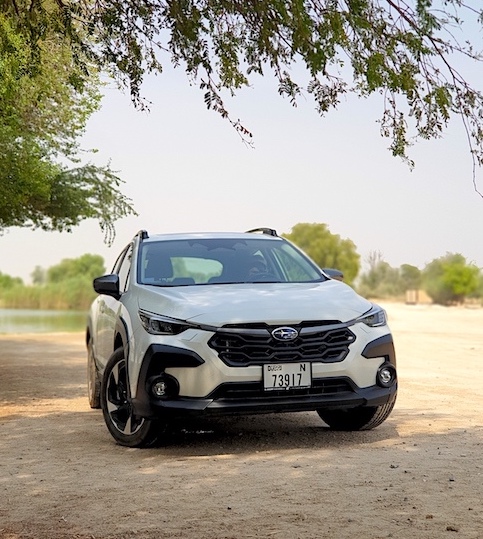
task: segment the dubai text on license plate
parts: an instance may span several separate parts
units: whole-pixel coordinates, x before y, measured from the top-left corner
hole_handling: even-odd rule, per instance
[[[279,390],[311,387],[312,374],[311,371],[311,363],[307,362],[303,363],[265,364],[263,367],[263,374],[264,388],[266,391],[275,390]]]

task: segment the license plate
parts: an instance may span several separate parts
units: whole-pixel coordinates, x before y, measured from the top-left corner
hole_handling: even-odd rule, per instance
[[[312,377],[311,370],[311,363],[304,363],[264,364],[263,366],[264,391],[285,390],[300,388],[307,388],[311,387],[311,381]]]

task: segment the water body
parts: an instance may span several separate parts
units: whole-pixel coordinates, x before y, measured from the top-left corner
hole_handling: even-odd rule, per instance
[[[87,316],[86,312],[80,311],[33,310],[30,309],[0,309],[0,333],[4,334],[11,333],[38,333],[61,332],[71,332],[84,331],[86,327],[86,320]]]

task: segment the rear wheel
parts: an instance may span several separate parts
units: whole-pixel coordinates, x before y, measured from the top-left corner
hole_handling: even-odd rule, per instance
[[[321,409],[316,411],[321,418],[332,430],[345,431],[370,430],[382,424],[389,416],[395,404],[395,400],[376,407],[362,407],[346,409],[337,409],[329,410]]]
[[[107,363],[102,382],[101,391],[101,406],[106,424],[111,434],[118,444],[130,447],[142,447],[153,445],[157,440],[163,429],[159,422],[141,417],[134,414],[131,402],[128,378],[127,365],[123,349],[119,348],[113,354]]]

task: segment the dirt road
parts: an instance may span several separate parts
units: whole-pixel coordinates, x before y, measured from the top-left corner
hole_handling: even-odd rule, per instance
[[[393,537],[400,539],[483,538],[483,309],[448,308],[391,304],[386,306],[396,341],[401,392],[394,412],[387,422],[371,432],[335,433],[328,431],[315,413],[289,414],[214,420],[193,426],[185,425],[167,447],[139,450],[116,446],[105,428],[100,411],[89,410],[85,393],[85,354],[82,334],[0,336],[0,539],[166,539],[236,539],[249,538],[282,539],[367,539]]]

